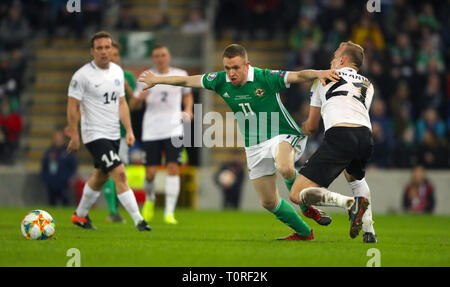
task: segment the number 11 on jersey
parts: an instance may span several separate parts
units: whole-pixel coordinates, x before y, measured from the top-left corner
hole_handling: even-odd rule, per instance
[[[239,105],[242,109],[244,113],[245,116],[248,116],[249,113],[251,115],[255,114],[251,108],[250,103],[239,103]],[[248,108],[248,112],[247,110]]]

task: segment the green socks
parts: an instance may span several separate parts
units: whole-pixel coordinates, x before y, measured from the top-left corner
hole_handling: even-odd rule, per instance
[[[102,189],[104,193],[104,194],[110,213],[114,214],[118,214],[118,208],[117,210],[118,203],[118,199],[115,190],[115,184],[112,178],[109,178],[104,185]]]
[[[276,208],[271,211],[276,217],[279,220],[293,229],[294,229],[297,234],[304,236],[310,236],[311,230],[307,224],[301,218],[293,207],[287,202],[281,198]]]
[[[297,170],[295,170],[295,176],[291,179],[284,179],[286,186],[289,192],[291,191],[292,186],[295,181],[295,180],[298,175],[299,174]],[[299,205],[300,208],[302,212],[305,212],[308,208],[308,206],[304,205]]]

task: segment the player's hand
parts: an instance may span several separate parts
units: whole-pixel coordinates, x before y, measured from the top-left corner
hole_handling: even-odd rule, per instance
[[[132,131],[126,133],[126,142],[129,147],[132,147],[134,145],[135,141],[135,137]]]
[[[138,79],[139,82],[142,82],[148,84],[146,85],[148,86],[143,89],[144,91],[151,88],[157,84],[153,82],[153,80],[155,76],[150,70],[147,70],[140,74],[140,75]]]
[[[182,114],[182,121],[185,122],[190,122],[194,117],[194,113],[193,115],[192,110],[184,110]]]
[[[66,149],[67,152],[70,153],[77,152],[80,147],[80,141],[78,136],[72,136]]]
[[[321,82],[323,86],[326,86],[326,80],[331,80],[329,81],[335,82],[339,81],[340,78],[337,71],[335,69],[331,69],[329,70],[320,70],[318,74],[318,77]]]
[[[148,90],[146,91],[142,91],[139,95],[139,99],[141,100],[145,100],[146,98],[150,93]]]

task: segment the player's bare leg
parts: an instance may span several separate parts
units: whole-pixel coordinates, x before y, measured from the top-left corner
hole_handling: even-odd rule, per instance
[[[311,240],[315,238],[312,231],[308,226],[301,218],[290,204],[283,199],[279,197],[276,181],[276,174],[272,174],[251,180],[253,186],[259,197],[263,207],[274,214],[277,218],[279,220],[290,227],[295,230],[294,234],[282,239],[291,240]]]
[[[127,180],[124,163],[112,169],[109,174],[113,179],[115,183],[116,187],[116,192],[119,200],[124,207],[130,215],[134,223],[137,227],[139,231],[150,231],[151,229],[143,218],[139,210],[137,202],[133,192],[129,186]]]
[[[346,171],[344,169],[344,175],[352,190],[355,199],[360,197],[367,198],[368,202],[368,206],[365,212],[362,217],[362,221],[363,241],[366,243],[377,243],[374,227],[373,226],[374,222],[372,218],[371,200],[371,196],[369,187],[365,179],[358,180]]]
[[[85,184],[82,197],[75,212],[72,217],[72,222],[76,225],[86,229],[95,229],[88,215],[90,209],[97,200],[101,193],[102,187],[109,177],[109,175],[96,168],[91,176]]]
[[[178,163],[174,162],[169,162],[167,165],[167,175],[165,185],[165,205],[164,218],[164,222],[168,224],[176,224],[178,223],[175,218],[174,213],[176,205],[180,190],[180,184],[179,167]]]
[[[142,215],[147,222],[150,222],[153,218],[154,214],[155,198],[155,186],[154,179],[155,179],[158,168],[158,166],[147,166],[145,167],[146,175],[144,182],[144,188],[146,195],[146,200],[143,207],[142,211]]]
[[[293,147],[289,142],[283,141],[277,145],[276,152],[275,160],[277,169],[280,174],[284,178],[286,186],[289,192],[291,192],[292,186],[295,180],[298,175],[298,171],[294,168],[294,154],[295,152]],[[314,219],[318,224],[322,225],[326,225],[330,224],[332,220],[330,216],[323,211],[316,208],[311,205],[299,205],[302,212],[304,216]]]

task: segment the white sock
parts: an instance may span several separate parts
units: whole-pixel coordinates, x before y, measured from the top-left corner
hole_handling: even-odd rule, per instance
[[[92,206],[97,200],[101,193],[101,191],[95,191],[91,188],[89,186],[87,182],[86,182],[84,186],[82,198],[81,199],[76,210],[76,214],[80,217],[84,217],[88,215],[89,210]]]
[[[146,201],[149,201],[154,202],[155,200],[155,185],[154,180],[152,181],[151,182],[146,179],[144,181],[144,189],[146,193]]]
[[[133,219],[135,225],[137,225],[143,218],[140,212],[139,213],[139,208],[135,197],[133,191],[130,189],[127,191],[117,195],[119,200],[124,207]]]
[[[320,187],[311,187],[302,190],[299,195],[300,200],[307,205],[330,206],[337,207],[341,207],[345,209],[349,208],[353,205],[354,201],[353,197],[348,197],[338,193],[332,192],[324,188]]]
[[[165,215],[169,214],[173,214],[175,209],[178,197],[180,190],[180,177],[178,176],[168,176],[166,177],[165,188],[165,193],[166,191],[165,200]]]
[[[371,196],[369,187],[365,179],[366,178],[364,178],[360,180],[356,180],[352,182],[349,182],[349,186],[351,187],[353,195],[356,197],[364,197],[368,198],[369,202],[369,204],[368,208],[363,216],[362,220],[363,224],[362,228],[363,232],[369,232],[375,234],[374,228],[373,225],[374,222],[372,218],[371,200]]]

